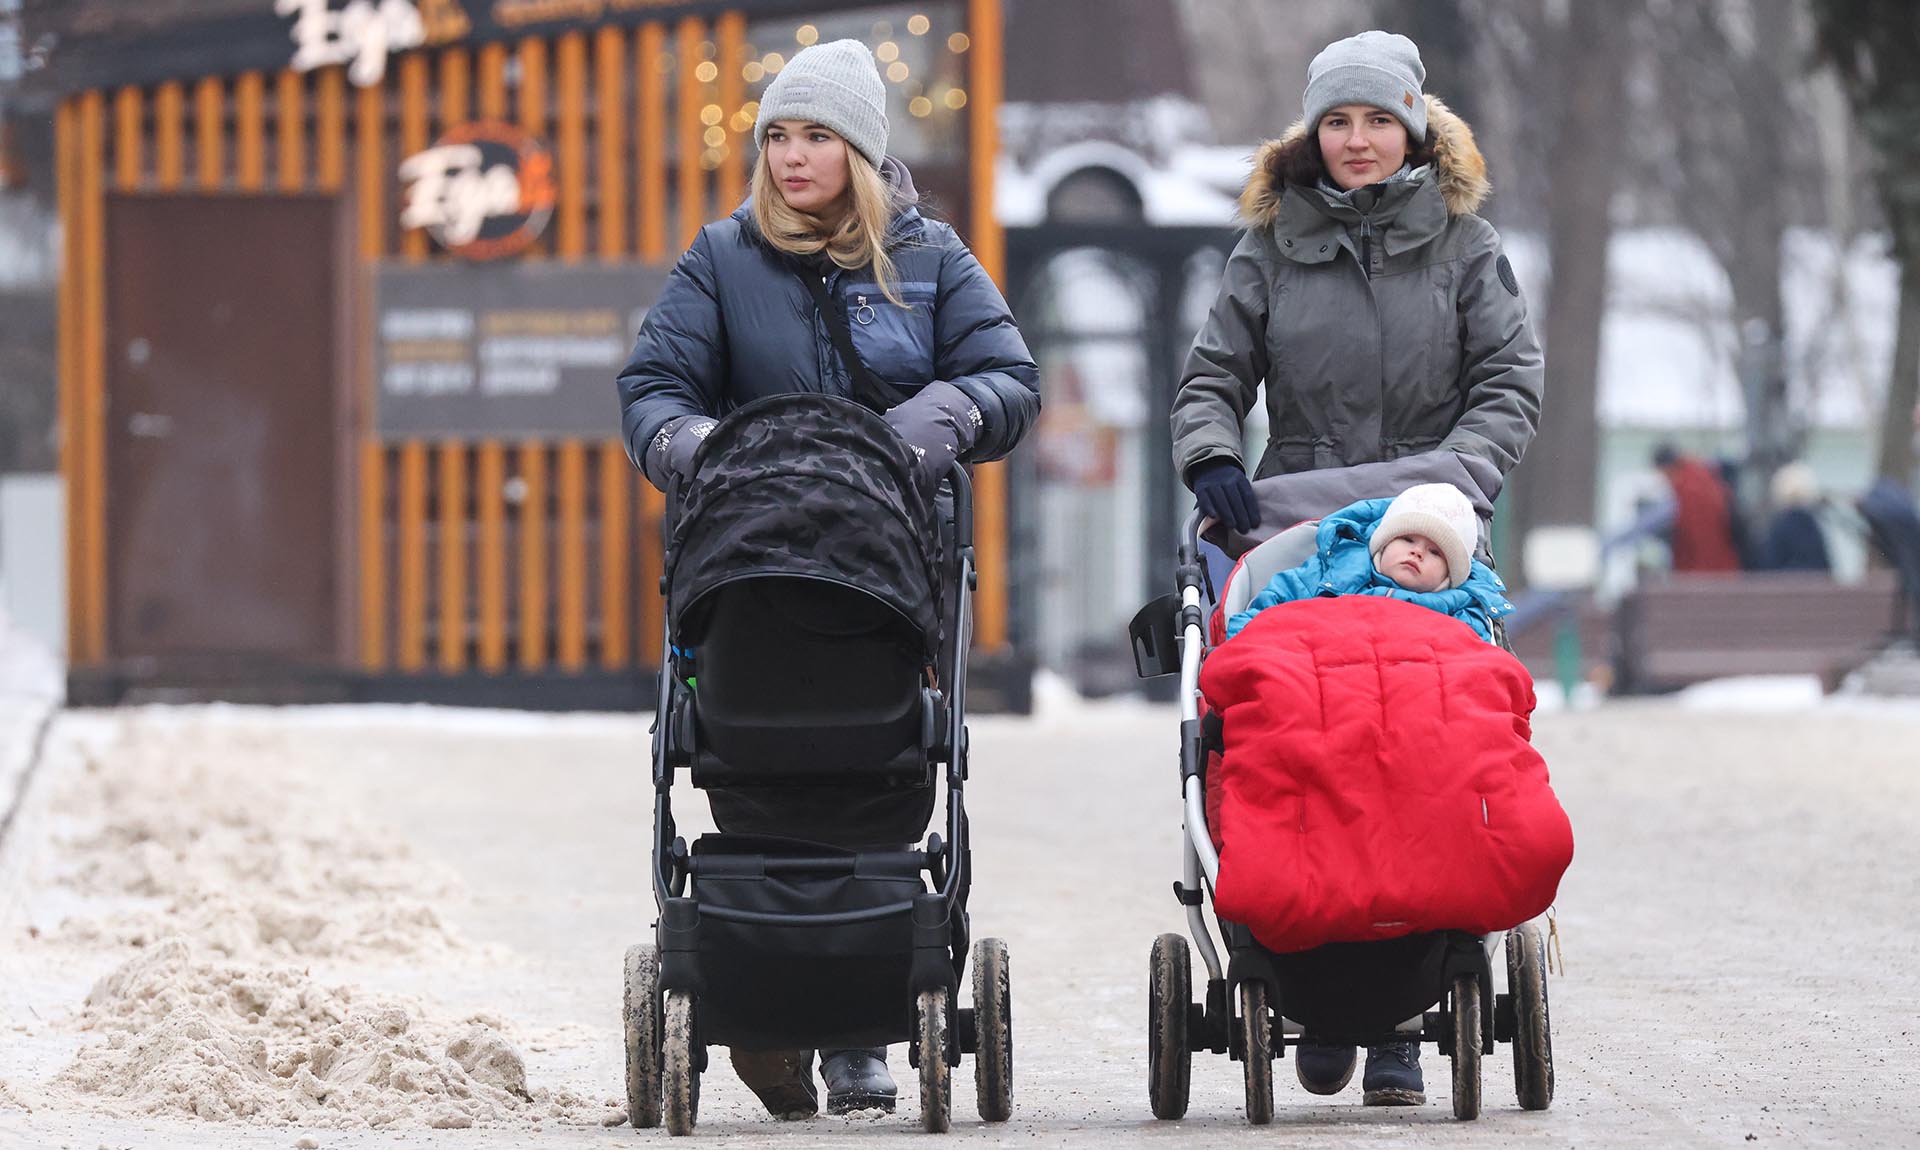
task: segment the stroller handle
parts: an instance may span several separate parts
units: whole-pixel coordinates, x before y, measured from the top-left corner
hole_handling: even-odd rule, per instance
[[[950,463],[945,479],[950,485],[954,496],[956,545],[962,548],[969,547],[973,544],[974,515],[971,478],[966,466],[957,461]]]
[[[1199,545],[1201,534],[1213,521],[1204,517],[1196,510],[1186,517],[1179,539],[1178,558],[1180,563],[1189,564],[1199,562]]]

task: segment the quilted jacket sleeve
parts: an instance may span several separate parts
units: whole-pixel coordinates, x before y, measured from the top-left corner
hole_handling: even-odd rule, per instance
[[[648,310],[629,361],[616,380],[621,405],[623,436],[628,454],[656,485],[664,485],[664,470],[650,454],[664,455],[663,429],[690,416],[718,417],[722,410],[722,396],[728,372],[727,343],[707,231],[703,228],[671,273],[658,301]]]
[[[967,247],[950,233],[941,261],[935,313],[935,377],[964,392],[980,410],[982,420],[968,457],[970,461],[989,461],[1009,454],[1037,420],[1041,404],[1038,369],[1000,291]]]

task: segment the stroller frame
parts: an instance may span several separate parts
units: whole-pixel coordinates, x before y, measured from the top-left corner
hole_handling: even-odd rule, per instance
[[[1207,648],[1208,603],[1216,598],[1200,551],[1201,516],[1188,516],[1179,543],[1175,591],[1143,606],[1129,627],[1138,672],[1142,678],[1179,673],[1180,742],[1179,753],[1183,821],[1182,876],[1172,887],[1207,973],[1204,1003],[1193,1003],[1187,938],[1171,933],[1157,937],[1150,952],[1149,1095],[1155,1118],[1177,1120],[1187,1112],[1192,1052],[1212,1051],[1244,1064],[1248,1123],[1265,1125],[1273,1115],[1272,1061],[1308,1039],[1305,1029],[1285,1015],[1289,988],[1279,966],[1288,960],[1261,945],[1246,926],[1213,916],[1227,953],[1224,965],[1205,912],[1220,868],[1206,815],[1205,781],[1208,752],[1223,749],[1218,717],[1201,715],[1199,679]],[[1318,1030],[1313,1040],[1335,1045],[1370,1046],[1399,1042],[1434,1043],[1452,1059],[1453,1110],[1458,1119],[1477,1118],[1481,1102],[1481,1057],[1503,1041],[1514,1045],[1516,1085],[1522,1109],[1545,1109],[1551,1100],[1553,1081],[1546,989],[1546,949],[1537,926],[1527,922],[1499,937],[1445,931],[1438,1005],[1387,1029]],[[1506,948],[1509,993],[1494,994],[1491,952],[1503,940]],[[1388,943],[1339,944],[1347,948],[1392,946]]]
[[[805,879],[853,878],[884,872],[891,878],[929,876],[931,890],[878,906],[806,913],[766,911],[701,902],[690,889],[695,876],[717,872],[714,856],[703,856],[675,832],[671,793],[678,770],[692,767],[697,734],[693,693],[680,674],[670,616],[665,627],[652,747],[654,806],[649,868],[658,913],[654,945],[636,944],[626,954],[623,1003],[629,1118],[635,1128],[665,1124],[673,1135],[691,1134],[697,1117],[700,1075],[709,1065],[698,1007],[711,973],[700,949],[705,923],[825,931],[890,920],[908,920],[912,934],[908,981],[914,1024],[908,1062],[919,1071],[922,1127],[941,1133],[950,1126],[951,1070],[962,1054],[973,1054],[980,1116],[1002,1122],[1011,1115],[1011,1011],[1007,948],[999,939],[980,939],[972,945],[974,1007],[958,1006],[958,988],[970,954],[967,900],[971,877],[964,800],[969,751],[965,712],[972,593],[976,587],[971,486],[966,468],[955,462],[945,480],[953,497],[952,553],[942,564],[954,593],[945,675],[938,689],[923,686],[920,743],[931,787],[945,766],[945,835],[930,833],[922,849],[750,855],[765,876]],[[663,573],[659,591],[665,596],[669,585]]]

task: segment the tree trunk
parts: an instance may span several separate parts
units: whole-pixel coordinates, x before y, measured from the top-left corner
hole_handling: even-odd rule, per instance
[[[1899,319],[1891,371],[1880,429],[1877,475],[1908,485],[1912,484],[1915,461],[1914,446],[1916,402],[1920,395],[1920,261],[1908,257],[1901,265]]]
[[[1545,329],[1547,378],[1540,431],[1511,480],[1512,517],[1505,546],[1522,545],[1532,527],[1595,524],[1598,458],[1597,390],[1601,333],[1606,301],[1607,258],[1612,229],[1610,211],[1623,135],[1623,86],[1628,38],[1625,27],[1636,5],[1573,4],[1560,48],[1567,101],[1552,156],[1550,246],[1552,274]]]
[[[1771,474],[1803,450],[1802,421],[1789,402],[1782,289],[1782,245],[1789,221],[1786,139],[1797,118],[1786,79],[1798,71],[1799,40],[1792,5],[1786,0],[1757,0],[1751,5],[1758,45],[1754,58],[1735,66],[1735,90],[1746,112],[1744,119],[1742,195],[1732,221],[1733,248],[1726,263],[1732,286],[1742,392],[1746,406],[1747,462],[1737,496],[1751,517],[1765,501]],[[1729,205],[1720,203],[1712,209],[1725,212]]]

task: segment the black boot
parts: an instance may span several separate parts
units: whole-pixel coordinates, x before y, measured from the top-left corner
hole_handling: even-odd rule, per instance
[[[859,1110],[873,1109],[891,1113],[895,1108],[896,1087],[885,1063],[886,1047],[821,1052],[821,1075],[827,1086],[827,1112],[837,1115]]]
[[[730,1048],[731,1062],[741,1081],[754,1091],[771,1115],[787,1121],[811,1118],[818,1113],[818,1094],[812,1076],[813,1051],[744,1051]]]
[[[1423,1076],[1419,1064],[1419,1044],[1415,1042],[1400,1042],[1369,1048],[1363,1078],[1364,1104],[1371,1106],[1416,1106],[1425,1104]]]
[[[1339,1093],[1350,1081],[1356,1062],[1356,1049],[1350,1046],[1333,1046],[1304,1042],[1296,1048],[1296,1076],[1301,1085],[1315,1095],[1331,1095]]]

